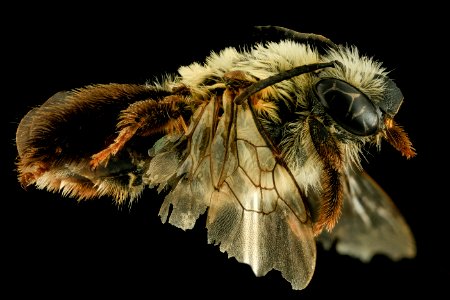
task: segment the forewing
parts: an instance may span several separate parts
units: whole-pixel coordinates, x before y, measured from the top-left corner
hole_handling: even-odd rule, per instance
[[[191,123],[191,134],[189,152],[177,172],[181,178],[172,192],[166,197],[160,212],[163,222],[168,218],[170,204],[173,208],[168,222],[184,229],[192,228],[197,218],[209,207],[207,220],[208,242],[220,245],[220,249],[239,261],[250,265],[256,276],[262,276],[272,269],[279,270],[295,289],[302,289],[309,283],[315,267],[316,249],[309,216],[304,205],[300,190],[291,174],[276,157],[257,128],[253,114],[247,105],[234,105],[232,94],[226,91],[223,97],[223,113],[219,119],[216,115],[219,98],[212,99],[195,121]]]
[[[356,170],[353,170],[348,173],[344,202],[343,213],[338,223],[331,233],[323,232],[319,239],[327,249],[336,240],[336,248],[339,253],[352,256],[366,262],[370,261],[373,256],[377,254],[382,254],[387,256],[394,260],[398,260],[404,258],[413,258],[416,254],[416,249],[414,237],[407,223],[394,204],[391,199],[371,177],[364,172],[360,172]]]
[[[212,135],[212,127],[214,123],[214,117],[217,106],[217,101],[212,100],[206,105],[202,105],[194,115],[194,119],[189,126],[187,151],[185,154],[184,160],[180,158],[177,162],[177,168],[167,168],[171,163],[173,157],[178,157],[179,149],[175,146],[168,149],[155,147],[151,150],[155,155],[148,171],[148,183],[151,185],[158,185],[163,186],[167,184],[167,179],[175,177],[172,190],[166,197],[160,209],[159,215],[164,223],[168,219],[170,223],[184,230],[193,228],[198,217],[205,212],[209,204],[210,198],[214,190],[211,179],[209,143]],[[172,210],[169,217],[169,211],[172,206]]]

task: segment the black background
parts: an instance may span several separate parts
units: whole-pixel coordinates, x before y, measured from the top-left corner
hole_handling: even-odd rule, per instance
[[[30,6],[16,7],[3,11],[2,26],[2,131],[3,143],[1,160],[2,184],[1,208],[2,294],[11,291],[17,296],[28,294],[66,298],[71,295],[105,297],[123,295],[128,299],[145,298],[160,295],[169,297],[268,296],[287,298],[309,299],[328,296],[355,298],[400,295],[409,296],[424,292],[429,295],[441,294],[450,280],[450,266],[447,253],[448,185],[448,172],[446,103],[448,99],[445,71],[448,67],[442,42],[448,37],[443,31],[445,19],[440,16],[441,9],[434,6],[401,8],[397,10],[380,3],[365,8],[333,7],[323,4],[307,6],[299,2],[294,4],[272,3],[268,6],[258,2],[250,9],[230,2],[212,3],[202,6],[172,4],[155,7],[146,5],[106,6],[95,9],[91,6],[56,7]],[[141,83],[176,71],[179,66],[202,60],[212,51],[243,43],[251,25],[278,25],[304,32],[320,33],[339,43],[355,44],[362,52],[383,62],[405,95],[405,101],[396,119],[407,131],[418,152],[418,156],[408,161],[384,142],[380,154],[373,151],[366,168],[390,195],[410,225],[416,237],[418,252],[416,259],[393,262],[383,256],[376,256],[369,265],[318,247],[317,267],[313,278],[306,290],[292,291],[289,283],[276,270],[261,278],[256,278],[249,267],[230,259],[215,246],[207,244],[203,218],[199,220],[194,230],[185,232],[170,225],[161,223],[157,213],[163,199],[149,189],[134,206],[119,209],[108,198],[78,203],[74,200],[34,189],[23,190],[16,181],[14,135],[18,123],[29,109],[42,103],[57,91],[74,88],[93,83]]]

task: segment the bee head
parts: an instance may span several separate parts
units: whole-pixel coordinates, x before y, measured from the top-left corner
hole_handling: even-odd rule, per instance
[[[402,92],[393,81],[384,75],[375,75],[373,79],[382,83],[382,89],[375,89],[371,97],[353,85],[344,80],[333,77],[325,77],[320,79],[315,85],[313,89],[314,93],[326,112],[338,125],[351,134],[358,136],[382,136],[395,148],[408,158],[413,157],[415,153],[414,149],[405,131],[392,120],[399,110],[404,98]]]

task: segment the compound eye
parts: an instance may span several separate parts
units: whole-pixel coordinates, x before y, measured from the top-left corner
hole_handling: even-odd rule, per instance
[[[341,127],[353,134],[363,136],[371,135],[377,132],[379,128],[379,119],[375,105],[371,102],[367,96],[351,85],[341,80],[328,78],[318,82],[315,87],[315,93],[320,100],[326,111]]]

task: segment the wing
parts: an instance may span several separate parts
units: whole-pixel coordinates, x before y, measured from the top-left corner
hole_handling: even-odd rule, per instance
[[[252,112],[247,104],[237,105],[233,103],[234,95],[227,89],[221,97],[215,97],[198,109],[191,124],[187,138],[187,152],[180,156],[177,142],[169,142],[165,136],[151,151],[154,156],[148,172],[149,185],[165,185],[167,181],[175,182],[173,190],[167,195],[160,211],[161,219],[183,229],[193,228],[198,217],[208,209],[207,218],[208,241],[220,246],[221,251],[243,263],[249,264],[257,276],[262,276],[272,269],[280,270],[283,277],[289,281],[294,289],[303,289],[309,283],[315,267],[316,247],[309,216],[303,202],[300,190],[292,176],[274,154],[257,128]]]
[[[358,172],[356,169],[349,172],[347,179],[346,190],[344,194],[344,205],[342,215],[338,223],[331,233],[324,232],[318,237],[326,248],[330,248],[333,242],[336,241],[336,248],[339,253],[349,255],[360,259],[365,262],[370,261],[373,256],[377,254],[383,254],[389,257],[393,260],[398,260],[404,258],[413,258],[416,254],[416,250],[415,241],[410,229],[406,222],[390,198],[372,178],[364,172]]]

